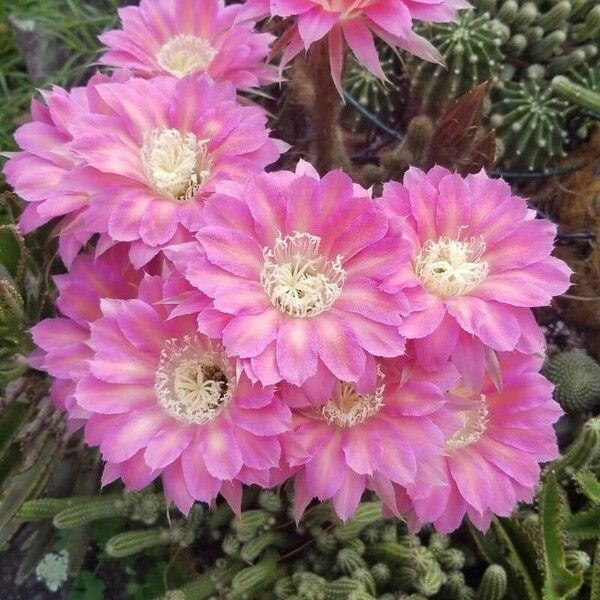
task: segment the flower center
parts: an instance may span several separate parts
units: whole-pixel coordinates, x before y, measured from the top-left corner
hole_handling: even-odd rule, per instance
[[[160,405],[174,418],[185,423],[204,424],[218,416],[232,397],[235,373],[229,361],[218,346],[212,342],[201,343],[199,336],[186,336],[167,340],[161,354],[155,380],[155,394]]]
[[[174,37],[167,41],[161,48],[156,56],[156,61],[161,68],[177,78],[181,78],[187,75],[201,71],[206,71],[217,53],[217,50],[212,47],[206,40],[195,36],[182,34]]]
[[[469,410],[460,411],[458,414],[463,423],[463,427],[454,433],[446,442],[446,450],[451,452],[474,443],[478,441],[484,433],[487,427],[489,421],[488,414],[488,409],[485,395],[481,394],[479,400],[473,408]]]
[[[263,248],[264,265],[260,276],[260,280],[264,290],[275,307],[285,314],[296,317],[313,317],[329,309],[341,293],[346,274],[341,265],[342,256],[338,256],[335,261],[328,260],[319,253],[321,238],[305,232],[294,232],[283,237],[279,233],[273,249]]]
[[[361,395],[348,383],[344,382],[340,382],[339,389],[335,396],[319,409],[321,418],[330,424],[343,428],[349,428],[360,424],[377,413],[383,407],[384,403],[383,396],[385,388],[385,384],[381,383],[372,394],[366,395]],[[378,368],[378,376],[380,383],[384,377],[382,372]]]
[[[193,133],[183,133],[179,130],[165,128],[147,132],[144,136],[144,142],[141,152],[146,175],[151,185],[156,192],[172,200],[184,202],[191,199],[210,177],[211,169],[211,161],[207,151],[207,140],[198,140]]]
[[[473,238],[467,241],[452,240],[446,237],[440,237],[437,241],[427,240],[421,249],[415,260],[415,271],[426,289],[441,297],[452,297],[466,294],[472,290],[486,278],[489,272],[489,264],[482,259],[486,246],[483,237]]]

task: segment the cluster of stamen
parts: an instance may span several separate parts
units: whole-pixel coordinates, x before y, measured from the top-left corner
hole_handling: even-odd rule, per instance
[[[478,441],[485,432],[489,421],[488,412],[488,408],[485,395],[481,394],[478,402],[474,401],[474,405],[472,409],[463,410],[458,413],[463,423],[463,427],[454,433],[446,442],[446,450],[451,452],[474,443]]]
[[[441,237],[436,240],[427,240],[421,249],[414,262],[415,271],[425,288],[432,293],[441,297],[449,297],[458,296],[469,293],[486,278],[489,272],[489,265],[483,258],[486,247],[485,240],[481,237],[463,241],[451,239],[447,237]]]
[[[206,342],[200,343],[198,336],[185,336],[168,340],[161,353],[159,364],[155,378],[155,394],[158,402],[169,415],[181,422],[197,424],[204,424],[218,416],[232,397],[235,374],[233,368],[220,347],[213,343]]]
[[[328,260],[319,253],[321,238],[305,232],[294,232],[284,237],[279,234],[272,249],[263,248],[264,265],[259,278],[264,290],[273,305],[282,312],[293,317],[313,317],[329,309],[341,294],[346,275],[341,265],[342,256],[338,256],[335,261]]]
[[[319,409],[321,418],[330,424],[342,428],[349,428],[358,425],[362,423],[380,411],[384,404],[384,397],[385,384],[381,383],[383,375],[379,369],[378,374],[380,384],[372,394],[364,395],[360,394],[353,388],[351,384],[344,382],[340,382],[339,388],[334,397]]]
[[[212,47],[207,41],[197,36],[181,34],[170,39],[161,47],[156,56],[156,60],[161,69],[166,71],[175,77],[182,78],[187,75],[207,70],[210,64],[217,54],[217,50]]]
[[[143,146],[141,152],[146,175],[151,186],[157,193],[172,200],[182,202],[190,200],[205,183],[211,174],[211,161],[207,151],[207,140],[198,140],[192,132],[184,133],[176,129],[163,128],[150,131],[145,134]]]

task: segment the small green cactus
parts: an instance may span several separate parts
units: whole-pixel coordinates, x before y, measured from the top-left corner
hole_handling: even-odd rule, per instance
[[[585,411],[590,410],[600,404],[600,365],[583,351],[578,348],[556,355],[545,365],[543,370],[544,374],[551,382],[555,384],[554,397],[564,410],[570,412]]]
[[[530,171],[547,164],[552,157],[565,155],[563,146],[567,139],[565,115],[568,107],[567,102],[555,97],[549,87],[535,81],[521,83],[511,82],[496,94],[497,98],[492,107],[490,122],[502,141],[502,158],[507,165],[523,165]]]
[[[350,548],[343,548],[337,553],[336,563],[342,572],[347,575],[351,575],[358,569],[366,568],[366,564],[362,557],[354,550]]]
[[[583,469],[600,455],[600,416],[587,421],[583,426],[578,436],[568,449],[566,453],[553,465],[557,473],[565,473],[572,475]]]
[[[600,113],[600,93],[576,83],[567,77],[563,76],[555,76],[551,83],[551,87],[557,96],[573,104],[585,109]]]
[[[505,596],[507,589],[507,577],[506,572],[502,566],[498,565],[490,565],[484,573],[477,591],[477,600],[502,600]]]
[[[478,15],[474,10],[460,12],[456,23],[438,23],[420,27],[422,32],[430,32],[428,37],[444,57],[446,67],[424,61],[418,61],[413,71],[411,82],[414,95],[421,98],[424,111],[446,105],[485,80],[493,81],[498,78],[504,56],[501,47],[506,40],[506,28],[502,28],[487,15]]]
[[[167,544],[171,541],[168,529],[156,528],[154,529],[145,529],[121,533],[114,536],[108,541],[105,548],[108,555],[114,558],[123,558],[153,547]]]

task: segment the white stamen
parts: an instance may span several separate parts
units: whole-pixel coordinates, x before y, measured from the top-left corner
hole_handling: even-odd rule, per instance
[[[345,382],[340,382],[339,390],[337,394],[319,409],[321,418],[333,425],[343,428],[348,428],[362,423],[369,418],[379,412],[384,404],[383,396],[385,388],[385,384],[381,383],[384,376],[378,367],[378,379],[380,384],[372,394],[366,395],[359,394],[350,384]]]
[[[466,410],[459,412],[459,416],[463,423],[463,427],[454,433],[446,442],[446,450],[450,452],[477,442],[485,432],[489,421],[488,414],[488,409],[485,395],[481,394],[479,402],[470,410]]]
[[[437,241],[427,240],[421,249],[415,260],[415,271],[427,290],[441,297],[450,297],[466,294],[472,290],[486,278],[489,272],[489,264],[482,258],[485,252],[486,246],[483,237],[471,239],[467,241],[454,240],[447,237],[440,237]]]
[[[341,265],[342,256],[337,256],[336,261],[331,261],[319,254],[321,238],[305,232],[294,232],[284,237],[279,234],[272,249],[263,248],[264,265],[260,277],[261,283],[272,304],[282,312],[291,316],[305,318],[317,315],[329,309],[341,293],[346,274]]]
[[[214,58],[218,52],[205,40],[195,36],[182,34],[174,37],[167,41],[161,48],[156,56],[156,61],[161,68],[177,78],[182,78],[187,75],[201,71],[206,71]]]
[[[207,140],[198,140],[193,133],[184,133],[178,130],[165,128],[146,132],[141,153],[146,175],[151,185],[156,192],[172,200],[179,201],[185,201],[190,200],[209,178],[211,173],[211,161],[207,151]]]
[[[155,378],[155,392],[157,400],[169,415],[178,420],[186,423],[203,424],[217,417],[232,397],[235,378],[235,373],[233,368],[220,347],[213,343],[200,343],[197,336],[186,336],[168,340],[163,348]]]

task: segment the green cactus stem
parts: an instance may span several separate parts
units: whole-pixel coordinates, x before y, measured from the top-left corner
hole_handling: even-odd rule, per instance
[[[477,591],[477,600],[502,600],[505,596],[507,589],[507,574],[503,567],[499,565],[490,565],[484,573]]]
[[[552,79],[551,86],[556,95],[563,99],[584,109],[590,110],[600,114],[600,93],[594,91],[586,88],[572,81],[567,77],[558,75]]]

